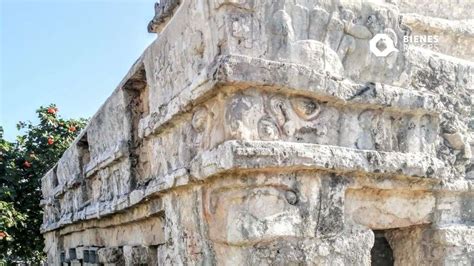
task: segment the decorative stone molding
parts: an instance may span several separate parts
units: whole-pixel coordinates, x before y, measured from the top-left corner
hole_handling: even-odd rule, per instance
[[[155,16],[149,25],[149,31],[159,33],[158,37],[145,51],[53,169],[42,178],[44,216],[42,229],[49,264],[182,265],[260,264],[365,265],[387,258],[400,265],[436,264],[445,265],[468,263],[473,260],[472,229],[473,221],[474,140],[472,124],[474,69],[468,45],[453,50],[456,42],[469,42],[471,36],[465,15],[452,10],[437,18],[432,17],[440,7],[437,3],[424,4],[415,10],[407,1],[374,2],[345,0],[334,3],[315,1],[268,1],[228,0],[208,1],[162,1],[155,6]],[[404,35],[422,32],[445,34],[436,51],[401,41]],[[383,59],[369,52],[369,39],[382,32],[393,38],[396,51]]]

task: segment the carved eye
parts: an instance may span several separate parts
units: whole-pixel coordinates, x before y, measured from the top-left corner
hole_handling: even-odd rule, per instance
[[[299,200],[298,201],[298,196],[296,192],[291,190],[287,190],[285,193],[285,197],[288,203],[292,205],[296,205],[297,204]]]
[[[286,119],[286,116],[285,118],[287,112],[290,107],[286,104],[286,100],[284,97],[280,96],[275,96],[270,99],[270,110],[276,119],[277,124],[281,126],[285,123]]]
[[[372,15],[368,16],[367,20],[367,24],[371,24],[372,23],[376,20],[375,15]]]
[[[305,97],[296,97],[291,99],[291,103],[294,110],[298,115],[300,117],[305,120],[311,120],[315,118],[316,118],[320,111],[320,105],[315,101],[309,98]]]
[[[261,119],[258,123],[258,129],[259,137],[263,140],[274,140],[279,138],[279,131],[278,127],[274,121],[269,117],[266,116]]]

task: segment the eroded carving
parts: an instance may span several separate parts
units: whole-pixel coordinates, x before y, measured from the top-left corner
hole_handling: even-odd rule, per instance
[[[415,13],[405,20],[394,2],[341,1],[337,2],[224,0],[214,1],[170,1],[161,1],[150,29],[161,32],[91,121],[82,136],[63,156],[56,168],[43,178],[44,235],[49,264],[75,263],[82,258],[89,263],[168,265],[262,264],[369,265],[374,236],[372,229],[391,231],[385,234],[393,249],[398,264],[468,264],[472,259],[471,196],[473,173],[471,116],[473,71],[471,63],[400,42],[403,34],[409,34],[408,25],[417,31],[430,24],[428,31],[449,29],[462,35],[466,23],[419,17]],[[369,40],[377,33],[389,34],[399,51],[384,58],[377,58],[369,52]],[[466,36],[451,38],[445,40],[467,40]]]
[[[261,118],[258,123],[258,129],[259,135],[262,140],[274,140],[279,139],[280,135],[278,127],[272,119],[272,118],[268,116],[264,116],[266,117]]]
[[[155,3],[154,10],[155,8],[155,14],[152,20],[149,22],[148,27],[148,32],[152,33],[156,33],[159,32],[160,28],[162,28],[164,23],[171,18],[175,10],[179,5],[181,1],[182,0],[162,0],[159,2]]]
[[[304,119],[305,120],[312,120],[316,118],[320,111],[320,107],[318,103],[314,100],[309,98],[303,97],[295,97],[290,100],[290,101],[293,108],[300,118]]]
[[[209,118],[208,112],[206,108],[204,107],[202,107],[195,111],[192,118],[192,125],[195,130],[199,132],[202,132],[207,126],[207,125]]]

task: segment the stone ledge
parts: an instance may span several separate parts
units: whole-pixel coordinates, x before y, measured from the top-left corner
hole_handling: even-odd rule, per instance
[[[404,13],[402,22],[414,27],[421,28],[428,31],[435,33],[442,33],[457,36],[461,35],[463,37],[474,37],[474,29],[472,25],[474,21],[472,19],[458,20],[450,20],[446,19],[427,16],[420,15],[415,13]]]
[[[428,155],[420,153],[379,152],[375,151],[354,149],[334,146],[274,141],[227,141],[214,149],[202,152],[193,159],[190,169],[182,168],[166,175],[154,178],[147,187],[132,191],[128,194],[109,202],[102,202],[88,206],[80,211],[63,215],[58,222],[42,227],[42,232],[51,231],[81,221],[92,220],[112,215],[138,205],[156,194],[176,187],[188,185],[196,181],[203,181],[215,175],[241,170],[261,171],[266,170],[305,170],[326,171],[341,174],[349,174],[369,176],[391,176],[399,178],[421,178],[436,185],[444,178],[447,173],[444,164],[438,159]],[[470,189],[468,184],[462,184],[449,189]]]
[[[120,202],[113,204],[116,202],[106,202],[98,203],[74,214],[72,213],[64,214],[58,222],[45,225],[42,225],[41,230],[42,233],[51,231],[80,222],[84,222],[90,224],[90,225],[79,223],[81,224],[75,225],[78,228],[63,229],[62,233],[65,234],[75,231],[79,231],[88,228],[95,228],[99,227],[103,228],[117,225],[121,225],[139,221],[154,215],[158,215],[164,211],[161,200],[160,199],[150,200],[145,204],[139,205],[136,203],[131,205],[127,195],[126,196],[116,200]],[[110,217],[113,213],[115,218],[104,220],[100,220],[104,217]],[[127,208],[129,212],[125,213],[121,212]]]
[[[378,83],[364,84],[356,84],[340,78],[317,72],[306,66],[290,63],[286,63],[236,55],[218,57],[212,67],[208,68],[207,72],[203,73],[190,85],[168,103],[158,108],[164,112],[153,113],[140,120],[139,137],[144,138],[160,132],[164,126],[169,125],[175,117],[190,110],[193,106],[211,97],[224,85],[231,85],[241,89],[252,87],[259,87],[266,90],[282,91],[312,97],[318,100],[344,105],[349,105],[360,108],[379,109],[400,113],[439,114],[442,110],[438,96],[434,94],[424,93]]]
[[[346,105],[360,106],[360,108],[369,108],[378,109],[383,108],[388,111],[403,113],[421,113],[436,114],[443,110],[438,104],[439,98],[436,94],[422,93],[402,88],[379,83],[361,84],[357,84],[345,79],[338,77],[331,76],[326,73],[319,73],[306,66],[292,63],[285,63],[243,56],[232,55],[223,60],[219,75],[222,82],[226,82],[235,85],[243,84],[277,90],[286,90],[318,99]]]
[[[401,0],[396,2],[400,11],[406,13],[411,12],[415,12],[422,15],[442,18],[449,19],[464,19],[472,17],[472,13],[466,12],[466,10],[472,10],[474,5],[472,1],[460,1],[440,0],[436,1],[428,0]]]
[[[444,163],[438,159],[425,154],[390,152],[381,152],[315,144],[308,144],[273,141],[228,141],[213,149],[202,153],[194,159],[191,165],[191,174],[195,179],[203,180],[211,176],[231,170],[262,169],[301,169],[331,171],[331,172],[376,175],[388,175],[404,177],[431,178],[435,180],[445,178],[447,174]]]
[[[411,13],[403,14],[402,23],[410,27],[411,36],[427,36],[429,35],[437,37],[437,42],[431,44],[424,42],[417,43],[412,41],[408,42],[411,45],[426,47],[428,49],[448,55],[465,59],[472,60],[474,55],[474,51],[471,45],[469,45],[474,39],[474,20],[470,19],[460,20],[451,20],[427,16]]]
[[[128,194],[108,202],[98,202],[92,205],[85,206],[83,209],[73,213],[68,213],[63,215],[58,222],[50,224],[44,225],[41,227],[42,232],[48,232],[80,221],[84,221],[96,219],[114,214],[138,205],[140,203],[157,193],[179,186],[188,185],[191,181],[188,169],[183,168],[175,171],[162,177],[158,177],[152,180],[146,188],[138,189],[133,190]],[[41,204],[45,205],[51,203],[47,200],[42,200]]]
[[[141,200],[146,197],[159,192],[175,187],[186,185],[190,183],[192,178],[189,173],[188,169],[184,168],[181,168],[176,170],[171,173],[159,178],[154,178],[150,183],[144,190],[143,197]]]

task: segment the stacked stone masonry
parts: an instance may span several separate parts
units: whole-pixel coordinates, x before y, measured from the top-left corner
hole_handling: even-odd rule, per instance
[[[474,265],[474,107],[474,26],[470,10],[474,9],[473,1],[394,0],[354,1],[311,0],[275,1],[238,0],[163,0],[155,6],[156,15],[147,28],[159,36],[143,53],[117,88],[91,119],[86,128],[42,180],[44,219],[42,228],[48,265],[368,265],[385,257],[371,252],[380,244],[390,248],[395,265]],[[369,51],[369,40],[379,32],[391,36],[398,50],[385,57],[377,57]],[[403,42],[403,36],[436,35],[440,41],[434,46]]]

